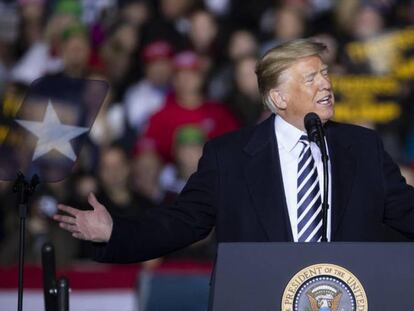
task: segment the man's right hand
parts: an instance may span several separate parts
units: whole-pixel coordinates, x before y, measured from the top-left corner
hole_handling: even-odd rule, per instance
[[[108,242],[112,232],[113,223],[112,218],[106,208],[98,202],[94,194],[90,193],[88,197],[88,203],[92,206],[93,210],[84,211],[68,206],[60,204],[58,205],[58,209],[68,214],[69,215],[56,215],[52,218],[59,222],[60,227],[72,233],[73,237],[94,242]]]

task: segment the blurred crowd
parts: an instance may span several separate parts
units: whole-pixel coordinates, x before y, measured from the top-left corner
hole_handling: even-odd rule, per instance
[[[0,0],[0,94],[2,111],[18,106],[32,81],[46,75],[66,75],[71,77],[105,80],[109,82],[111,89],[99,113],[71,176],[61,182],[41,185],[32,200],[28,222],[27,258],[29,262],[39,262],[41,245],[49,239],[55,244],[58,264],[63,265],[90,257],[88,244],[75,240],[58,228],[50,217],[57,212],[56,203],[62,202],[88,210],[87,195],[92,190],[111,213],[128,217],[138,217],[147,210],[155,207],[168,208],[196,168],[205,142],[209,139],[244,126],[254,125],[270,115],[261,102],[255,74],[256,60],[269,48],[295,38],[312,37],[326,44],[330,50],[324,57],[333,75],[383,75],[387,59],[366,61],[363,65],[353,63],[346,46],[352,42],[366,42],[399,30],[409,29],[414,23],[414,1],[391,0],[165,0]],[[388,124],[362,121],[357,123],[377,129],[383,136],[386,148],[399,163],[408,181],[414,185],[414,73],[413,79],[405,77],[397,100],[402,111],[399,117]],[[17,263],[18,239],[18,214],[10,184],[2,182],[0,186],[0,264],[8,265]],[[170,256],[209,260],[213,257],[213,236],[206,240]]]

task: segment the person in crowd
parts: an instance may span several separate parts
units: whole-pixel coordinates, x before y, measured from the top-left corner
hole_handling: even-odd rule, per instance
[[[347,68],[342,64],[340,60],[343,56],[340,50],[341,48],[338,41],[334,36],[326,32],[321,32],[323,33],[318,33],[312,37],[315,41],[323,43],[327,46],[327,51],[322,56],[324,62],[328,65],[330,69],[330,73],[337,75],[341,75],[346,74]]]
[[[173,50],[172,46],[166,41],[153,41],[145,46],[142,55],[142,59],[145,65],[145,75],[141,80],[128,88],[125,95],[124,102],[125,112],[129,126],[137,133],[142,132],[150,117],[163,107],[167,94],[170,90],[171,86],[172,64]]]
[[[202,154],[202,150],[207,138],[202,129],[197,126],[191,125],[185,125],[177,129],[174,139],[173,149],[174,159],[173,163],[166,165],[160,175],[160,185],[164,193],[163,204],[172,204],[180,192],[181,192],[191,175],[196,171],[198,162]]]
[[[350,26],[350,42],[368,43],[370,41],[378,39],[381,36],[387,33],[384,22],[384,17],[379,9],[370,3],[362,3],[354,8]],[[394,47],[391,45],[386,47],[384,46],[376,51],[369,53],[364,61],[354,61],[347,52],[345,56],[349,56],[348,65],[350,73],[363,74],[370,74],[381,75],[391,73],[394,60],[393,53]]]
[[[166,208],[172,204],[182,190],[192,174],[196,172],[199,159],[201,158],[203,147],[207,139],[205,133],[197,126],[188,125],[182,127],[177,130],[174,140],[174,164],[170,164],[166,165],[160,175],[160,185],[164,194],[162,205]],[[214,252],[214,234],[210,234],[208,237],[201,241],[197,242],[182,250],[176,252],[167,256],[165,258],[169,260],[176,259],[190,259],[199,261],[212,260]]]
[[[189,38],[191,41],[194,51],[200,55],[214,53],[215,45],[218,32],[218,26],[215,20],[213,15],[209,12],[205,10],[199,10],[192,13],[190,17],[190,23]]]
[[[19,0],[18,3],[20,11],[21,16],[20,31],[20,37],[18,41],[19,47],[19,54],[24,52],[35,44],[41,41],[42,39],[44,28],[46,13],[46,1],[42,0]]]
[[[164,199],[164,194],[160,186],[159,179],[164,163],[157,151],[154,141],[141,138],[134,146],[130,181],[133,191],[137,197],[141,197],[145,201],[149,202],[149,204],[159,204]]]
[[[158,7],[158,14],[152,19],[143,25],[142,32],[143,30],[142,39],[145,44],[155,40],[165,40],[174,45],[177,50],[188,48],[188,35],[190,27],[190,23],[189,19],[190,13],[194,10],[197,5],[197,1],[187,0],[160,0]]]
[[[142,202],[137,202],[129,183],[129,176],[131,168],[131,163],[127,156],[126,152],[119,146],[108,146],[101,151],[98,171],[99,181],[99,190],[97,195],[104,204],[111,206],[110,213],[114,215],[119,215],[127,217],[136,217],[142,213],[148,206],[142,204]]]
[[[150,7],[147,1],[143,0],[136,1],[120,1],[119,15],[119,19],[135,26],[139,28],[149,20],[152,16],[152,12]]]
[[[163,109],[160,110],[149,119],[148,127],[144,133],[145,139],[153,141],[159,153],[164,161],[168,162],[172,160],[173,146],[173,138],[177,128],[187,124],[192,124],[199,125],[207,134],[209,138],[212,138],[238,128],[239,124],[235,117],[222,104],[206,99],[203,93],[204,76],[202,71],[199,57],[193,51],[184,51],[176,55],[174,59],[173,92],[168,97]]]
[[[64,66],[60,51],[62,36],[64,31],[72,25],[80,23],[82,11],[81,5],[78,1],[70,0],[58,0],[53,8],[53,14],[48,20],[43,34],[39,40],[34,42],[30,46],[19,60],[13,67],[11,71],[11,75],[14,81],[18,81],[28,85],[34,80],[44,75],[58,72],[62,70]]]
[[[81,24],[73,24],[65,29],[62,33],[60,53],[63,63],[63,73],[67,76],[74,78],[86,78],[90,72],[89,71],[89,63],[91,52],[90,42],[88,29]]]
[[[230,34],[226,51],[226,62],[217,68],[210,74],[209,81],[207,81],[207,91],[210,98],[218,100],[225,100],[230,95],[231,89],[231,85],[228,81],[232,80],[235,63],[240,59],[249,56],[258,54],[258,43],[253,33],[245,29],[239,29]]]
[[[275,12],[274,19],[273,38],[269,41],[264,44],[261,48],[261,53],[263,54],[272,47],[285,42],[291,40],[303,37],[305,34],[306,26],[306,19],[303,11],[293,6],[285,5],[278,8]]]
[[[234,62],[239,60],[244,57],[258,54],[258,43],[253,33],[245,29],[239,29],[234,31],[230,37],[229,41],[228,50],[228,58]]]
[[[234,84],[233,91],[230,96],[226,101],[226,102],[230,109],[241,122],[242,126],[255,125],[259,120],[263,120],[269,113],[265,113],[264,105],[262,103],[260,94],[258,89],[256,76],[255,73],[255,68],[257,60],[256,56],[247,56],[237,61],[234,74]]]
[[[133,65],[133,60],[132,58],[139,46],[140,30],[132,24],[121,21],[111,26],[105,34],[105,37],[97,49],[95,57],[95,66],[102,71],[106,78],[113,88],[112,90],[113,98],[116,102],[122,101],[125,89],[129,87],[130,72],[131,68],[136,69]]]
[[[218,48],[218,26],[217,22],[212,14],[205,10],[197,10],[191,14],[189,19],[190,23],[190,27],[188,35],[192,49],[199,55],[202,69],[206,74],[212,71],[215,64],[220,60],[221,52]]]
[[[378,8],[375,7],[375,5],[371,5],[369,4],[362,4],[358,6],[355,13],[353,22],[351,25],[353,31],[352,34],[354,39],[362,41],[367,40],[374,38],[380,34],[383,33],[385,25],[384,24],[384,20],[382,15]]]

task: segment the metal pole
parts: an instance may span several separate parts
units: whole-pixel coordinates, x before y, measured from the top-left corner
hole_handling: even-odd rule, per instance
[[[51,243],[45,243],[42,248],[42,259],[43,281],[44,300],[45,306],[45,311],[57,311],[58,309],[57,293],[56,282],[56,276],[55,257],[54,248]]]
[[[13,190],[18,196],[18,203],[20,224],[19,245],[19,260],[18,283],[18,311],[23,311],[23,296],[24,268],[25,246],[25,235],[26,231],[25,229],[27,213],[27,207],[28,199],[35,189],[39,182],[39,179],[37,175],[34,175],[31,180],[30,185],[26,180],[24,175],[20,172],[18,172],[17,177],[13,186]]]
[[[69,282],[67,278],[63,277],[58,280],[57,290],[58,292],[58,311],[69,311]]]
[[[24,261],[25,239],[25,224],[27,208],[24,204],[20,204],[20,224],[19,247],[19,259],[18,292],[18,311],[22,311],[23,298],[24,266]]]

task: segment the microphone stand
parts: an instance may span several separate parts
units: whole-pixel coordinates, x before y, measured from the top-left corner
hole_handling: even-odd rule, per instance
[[[59,311],[69,311],[69,282],[67,278],[63,277],[58,280],[57,289],[58,310]]]
[[[21,172],[17,172],[17,177],[13,186],[13,192],[17,193],[18,197],[18,203],[20,223],[19,246],[19,261],[18,284],[18,311],[22,311],[23,305],[23,285],[24,263],[25,237],[25,232],[27,212],[27,205],[29,197],[32,195],[36,187],[39,183],[39,179],[37,175],[34,175],[29,184],[26,180],[25,176]]]
[[[43,280],[43,290],[45,307],[45,311],[69,311],[69,281],[66,277],[62,277],[56,281],[56,270],[55,257],[54,246],[49,242],[42,245],[42,258]]]
[[[329,185],[329,179],[328,162],[327,147],[325,141],[325,136],[323,132],[323,129],[321,129],[320,138],[321,136],[321,147],[320,145],[322,164],[323,162],[323,177],[324,175],[323,184],[323,189],[322,212],[322,237],[321,241],[324,242],[328,242],[327,237],[327,217],[329,206],[328,200],[329,196],[328,197]]]
[[[321,157],[323,165],[323,174],[324,178],[323,185],[322,212],[322,235],[321,242],[327,242],[327,217],[329,206],[328,200],[329,182],[328,160],[327,149],[324,130],[322,123],[319,117],[316,113],[311,112],[306,115],[304,119],[304,123],[309,139],[317,144],[321,152]]]

